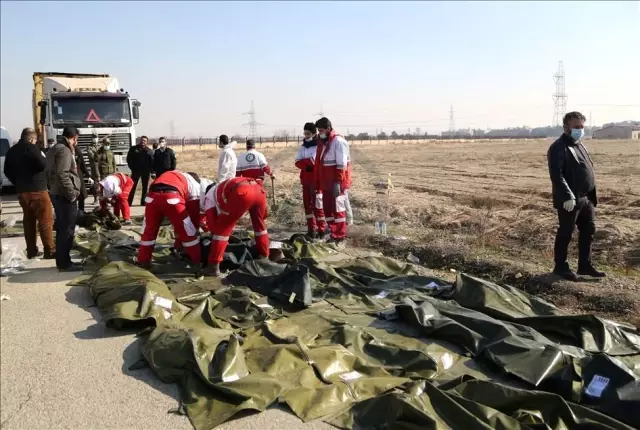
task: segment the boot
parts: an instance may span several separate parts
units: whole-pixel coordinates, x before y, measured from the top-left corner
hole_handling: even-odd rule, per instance
[[[203,269],[201,273],[205,276],[218,277],[221,275],[219,264],[215,264],[209,263],[206,268]]]
[[[313,230],[309,229],[306,234],[307,237],[313,240],[314,239],[316,238],[316,232]]]
[[[43,259],[48,260],[54,260],[56,257],[55,251],[51,252],[47,251],[44,253]]]
[[[584,276],[588,276],[598,278],[602,278],[606,277],[606,273],[601,271],[599,271],[590,263],[585,263],[583,264],[579,264],[577,273],[580,275]]]
[[[146,270],[150,270],[152,266],[150,262],[137,262],[136,265],[137,266],[141,268]]]
[[[576,274],[570,269],[568,264],[566,263],[565,263],[560,265],[556,264],[555,269],[554,267],[553,274],[554,274],[563,278],[570,281],[577,282],[578,278]]]

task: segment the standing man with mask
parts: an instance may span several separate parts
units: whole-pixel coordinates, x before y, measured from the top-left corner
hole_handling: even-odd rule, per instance
[[[591,261],[592,245],[595,232],[595,209],[597,202],[594,168],[592,160],[582,142],[584,131],[585,116],[579,112],[568,112],[563,119],[564,134],[550,146],[547,154],[549,171],[552,184],[553,202],[558,214],[559,225],[556,236],[554,247],[554,254],[555,266],[553,273],[568,280],[577,281],[579,277],[570,269],[567,259],[568,247],[575,225],[579,230],[578,247],[579,251],[578,274],[595,277],[605,277],[606,273],[596,270]]]
[[[218,145],[221,150],[219,157],[217,182],[219,183],[225,180],[236,177],[237,159],[234,149],[236,144],[235,140],[230,143],[227,135],[221,135],[219,138],[219,143]]]
[[[177,164],[175,152],[170,148],[167,147],[166,141],[166,137],[160,137],[158,143],[158,149],[155,150],[153,162],[153,170],[157,178],[165,172],[175,170]]]
[[[350,180],[348,172],[350,161],[350,151],[348,142],[335,132],[329,119],[323,117],[315,123],[319,136],[320,143],[317,148],[314,169],[316,176],[317,189],[322,189],[323,195],[323,206],[326,221],[330,228],[331,234],[331,241],[338,243],[344,242],[347,234],[346,201],[345,191],[348,187]]]
[[[303,204],[308,230],[307,235],[311,238],[325,239],[326,224],[323,209],[323,198],[322,189],[317,189],[314,169],[318,142],[317,141],[317,130],[314,123],[306,123],[304,126],[304,139],[298,151],[295,161],[295,166],[300,169],[300,181],[302,186]]]
[[[68,126],[63,129],[63,140],[48,151],[46,161],[46,172],[52,198],[56,220],[56,265],[59,271],[82,271],[82,266],[71,262],[70,253],[73,243],[76,223],[78,216],[78,199],[83,185],[80,180],[76,163],[75,154],[79,133],[75,127]]]
[[[131,147],[127,155],[127,163],[131,171],[131,177],[134,183],[132,191],[129,197],[129,205],[132,206],[138,182],[141,181],[142,185],[141,206],[145,206],[145,198],[147,193],[149,181],[153,165],[153,152],[148,146],[148,140],[147,136],[141,136],[138,145]]]
[[[38,250],[37,243],[37,235],[39,231],[44,250],[44,259],[55,259],[55,250],[53,236],[53,213],[51,201],[47,189],[47,180],[45,171],[46,160],[36,142],[36,132],[31,128],[27,128],[22,131],[20,140],[17,144],[10,148],[6,155],[5,162],[5,175],[16,187],[18,194],[18,200],[23,211],[23,217],[24,235],[27,248],[27,258],[31,259],[41,255]]]
[[[95,151],[92,162],[92,177],[95,182],[101,181],[108,176],[116,173],[116,167],[115,158],[110,148],[110,139],[106,136],[102,141],[102,145]]]

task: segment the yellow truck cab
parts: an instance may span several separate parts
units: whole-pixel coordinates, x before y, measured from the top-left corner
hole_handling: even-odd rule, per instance
[[[130,148],[136,142],[135,126],[138,122],[140,102],[130,97],[129,93],[120,87],[117,79],[107,74],[90,74],[43,72],[37,72],[33,74],[34,83],[33,96],[33,110],[34,126],[38,133],[38,139],[45,143],[50,137],[58,142],[65,126],[75,126],[79,132],[78,144],[85,156],[85,162],[90,169],[87,151],[96,136],[100,141],[105,137],[109,137],[116,164],[117,171],[130,173],[125,159]]]

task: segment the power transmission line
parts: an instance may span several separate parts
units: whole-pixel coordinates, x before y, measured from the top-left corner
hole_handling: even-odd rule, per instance
[[[455,127],[454,112],[452,104],[450,107],[449,126],[449,131],[451,132],[455,132]]]
[[[568,97],[565,90],[565,69],[562,61],[560,61],[558,65],[558,69],[553,77],[556,85],[556,89],[553,95],[554,106],[553,119],[552,125],[557,126],[561,126],[562,124],[563,118],[566,112],[567,102]]]
[[[249,126],[249,134],[252,139],[258,138],[258,126],[264,125],[256,121],[254,105],[253,99],[251,102],[251,107],[250,111],[243,114],[244,115],[249,115],[249,122],[242,126]]]

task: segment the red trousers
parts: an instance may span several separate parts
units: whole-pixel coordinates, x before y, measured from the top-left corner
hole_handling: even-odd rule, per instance
[[[171,192],[150,192],[145,199],[145,214],[143,224],[143,231],[138,252],[138,263],[150,263],[156,238],[165,215],[172,224],[176,238],[176,242],[179,240],[183,248],[194,264],[199,264],[201,260],[201,252],[198,232],[186,203],[179,193]]]
[[[345,238],[347,234],[346,211],[346,197],[342,189],[340,196],[334,197],[333,186],[329,187],[325,186],[323,192],[323,207],[326,221],[329,226],[331,233],[331,238],[336,239],[340,239]]]
[[[206,211],[207,223],[212,234],[212,241],[208,260],[209,264],[218,264],[223,260],[224,252],[228,243],[228,239],[239,219],[248,211],[250,215],[255,235],[256,246],[260,256],[269,257],[269,238],[265,223],[267,216],[267,205],[266,194],[262,186],[258,183],[253,182],[239,185],[225,194],[226,202],[221,201],[218,197],[221,213],[214,207]]]
[[[313,184],[302,184],[303,198],[303,202],[306,220],[309,231],[315,232],[324,233],[326,229],[326,224],[323,206],[323,193],[316,193]]]
[[[126,221],[126,220],[130,220],[131,216],[130,211],[130,206],[128,201],[130,193],[133,188],[134,182],[129,176],[125,176],[126,179],[124,184],[121,184],[121,194],[111,198],[111,203],[113,207],[115,216],[118,217],[122,214],[122,218]],[[100,206],[102,210],[107,210],[107,204],[106,200],[100,200]]]

